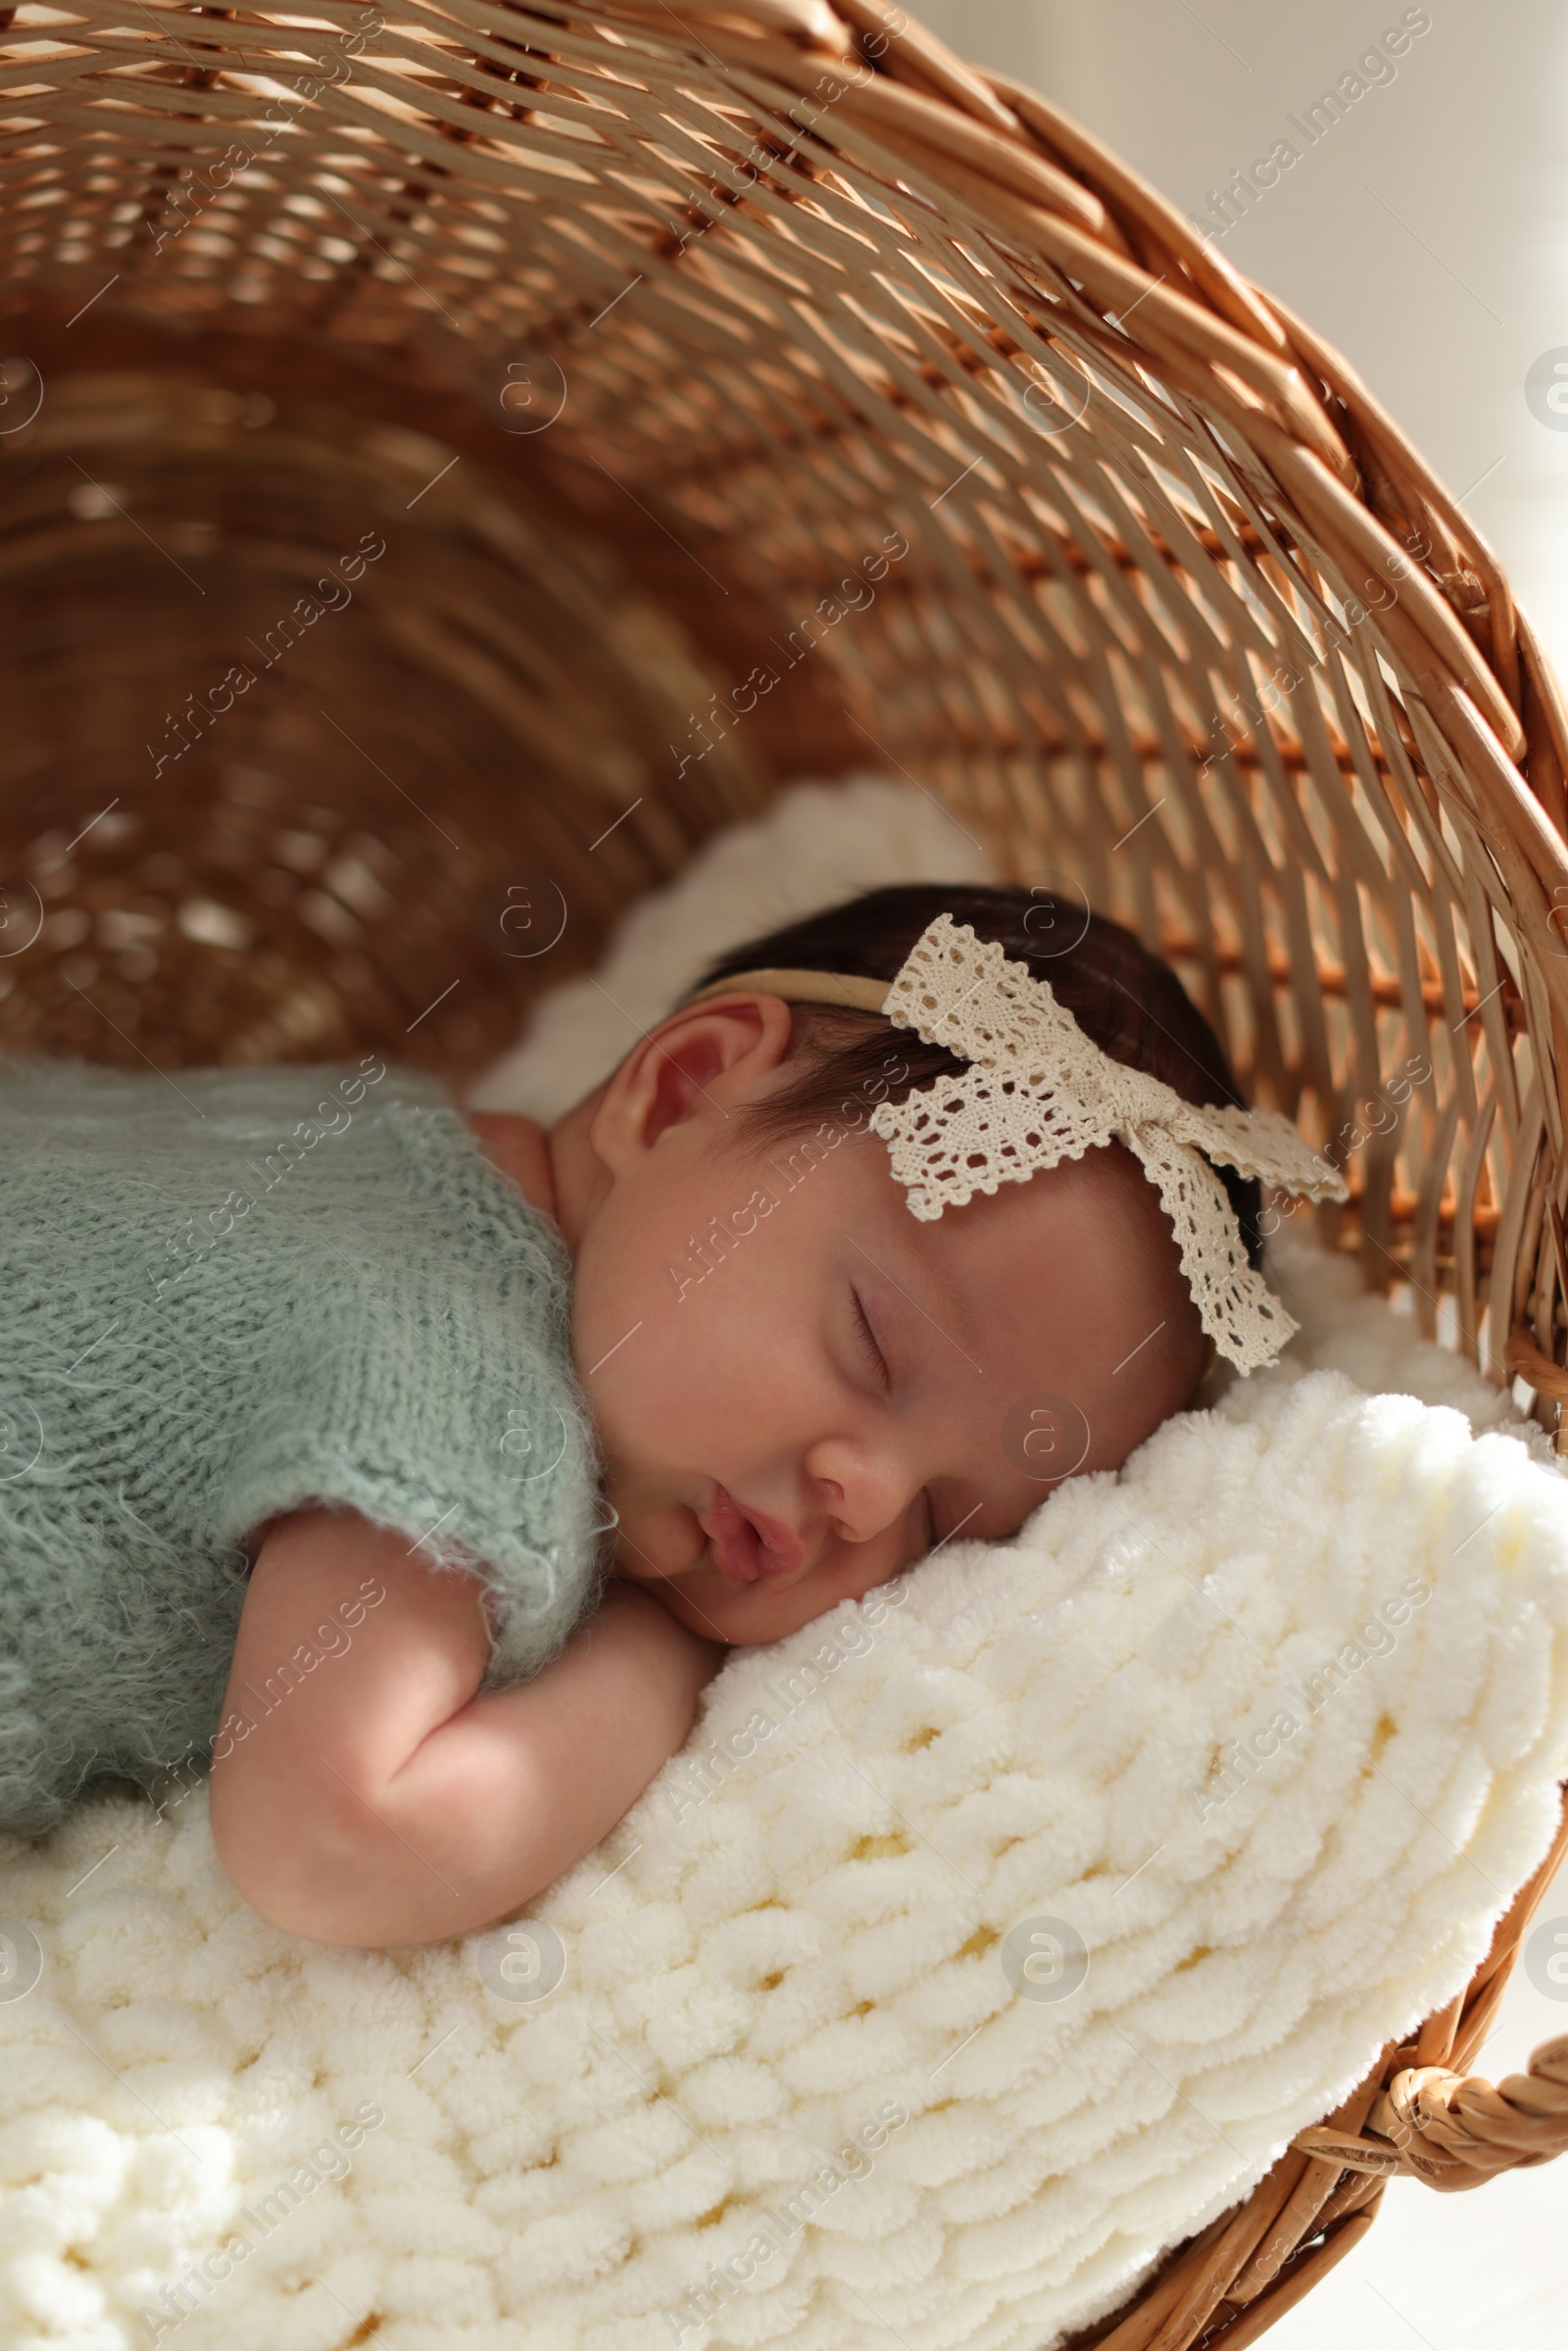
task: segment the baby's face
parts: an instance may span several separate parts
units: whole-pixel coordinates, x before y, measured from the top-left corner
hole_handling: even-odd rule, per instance
[[[643,1100],[613,1108],[619,1071],[593,1120],[596,1151],[611,1162],[564,1219],[574,1257],[572,1348],[608,1463],[607,1496],[619,1513],[615,1572],[650,1587],[690,1629],[732,1644],[771,1641],[884,1581],[945,1540],[1008,1535],[1067,1473],[1114,1466],[1190,1396],[1200,1365],[1201,1335],[1157,1196],[1128,1152],[1114,1145],[921,1223],[912,1216],[882,1139],[835,1120],[823,1140],[749,1149],[740,1111],[778,1081],[777,1020],[765,1010],[753,1023],[761,1061],[732,1034],[716,1054],[664,1032],[668,1064],[646,1069]]]

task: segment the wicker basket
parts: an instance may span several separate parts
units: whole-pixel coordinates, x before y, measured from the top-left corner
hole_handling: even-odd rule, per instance
[[[304,14],[63,0],[10,10],[0,399],[0,602],[8,677],[0,786],[0,1045],[173,1067],[388,1048],[463,1078],[514,1037],[531,989],[589,963],[615,912],[788,774],[882,764],[916,777],[1019,878],[1075,891],[1166,953],[1222,1035],[1252,1099],[1287,1111],[1348,1169],[1351,1206],[1312,1212],[1375,1289],[1408,1282],[1420,1315],[1497,1380],[1523,1376],[1547,1426],[1567,1395],[1564,1092],[1568,1053],[1568,727],[1557,689],[1487,546],[1338,355],[1228,266],[1160,196],[1031,91],[970,70],[882,0],[411,0],[397,12],[318,0]],[[1393,2170],[1461,2186],[1568,2142],[1568,2041],[1497,2089],[1464,2080],[1557,1848],[1510,1914],[1474,1984],[1087,2342],[1132,2351],[1249,2342],[1356,2240]]]

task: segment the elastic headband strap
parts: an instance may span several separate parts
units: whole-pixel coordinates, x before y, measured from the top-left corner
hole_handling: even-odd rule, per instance
[[[712,982],[683,999],[676,1008],[682,1009],[722,995],[753,990],[795,1001],[822,1003],[882,1013],[891,983],[860,976],[813,970],[770,967],[741,973]]]

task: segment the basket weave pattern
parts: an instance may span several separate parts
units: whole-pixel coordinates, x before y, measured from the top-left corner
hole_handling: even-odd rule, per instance
[[[461,1074],[512,1039],[531,986],[588,963],[613,913],[789,772],[883,763],[917,778],[1020,879],[1075,893],[1172,957],[1258,1102],[1287,1112],[1348,1173],[1351,1206],[1313,1212],[1376,1289],[1406,1280],[1429,1332],[1448,1293],[1457,1346],[1498,1380],[1522,1373],[1547,1425],[1568,1394],[1563,1067],[1568,1066],[1568,725],[1556,686],[1487,545],[1338,355],[1232,269],[1171,206],[1035,93],[966,67],[882,0],[545,0],[312,6],[308,15],[69,0],[6,11],[0,576],[12,721],[0,751],[0,1044],[159,1063],[317,1056],[373,1042]],[[1359,2236],[1393,2169],[1458,2185],[1568,2144],[1568,2063],[1558,2042],[1497,2090],[1464,2083],[1546,1866],[1470,1989],[1120,2315],[1083,2339],[1126,2351],[1249,2342]]]

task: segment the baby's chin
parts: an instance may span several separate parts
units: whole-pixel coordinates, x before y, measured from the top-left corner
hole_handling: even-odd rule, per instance
[[[779,1589],[761,1581],[741,1585],[718,1569],[706,1534],[692,1509],[676,1504],[623,1515],[614,1555],[614,1573],[649,1590],[688,1630],[734,1646],[774,1641],[808,1623],[833,1603],[806,1583]]]
[[[763,1644],[780,1640],[822,1615],[834,1603],[803,1587],[773,1592],[758,1586],[737,1588],[716,1569],[699,1570],[687,1577],[645,1585],[684,1626],[708,1639],[733,1646]]]

